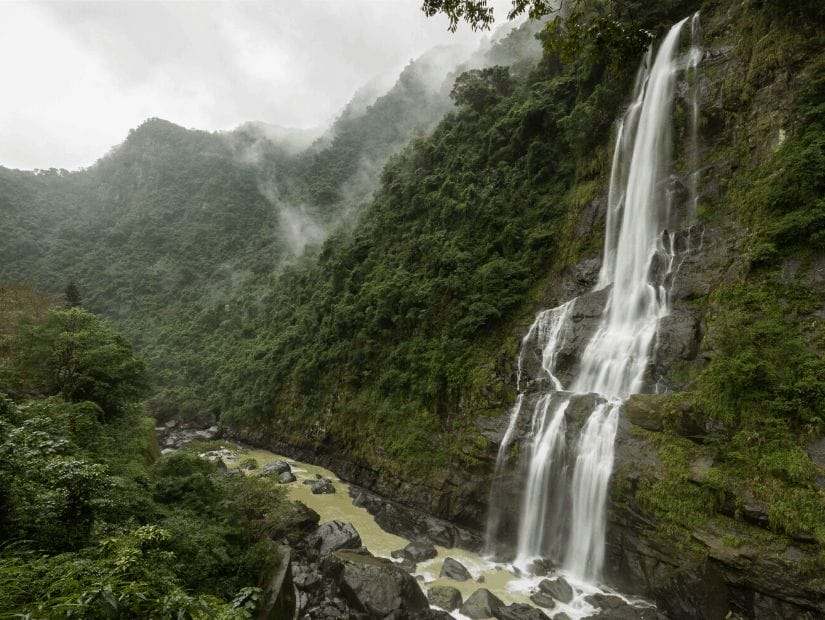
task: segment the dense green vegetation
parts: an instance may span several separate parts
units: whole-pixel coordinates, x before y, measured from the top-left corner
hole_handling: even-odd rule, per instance
[[[159,457],[153,422],[133,403],[140,380],[140,368],[123,338],[97,317],[77,308],[69,310],[52,309],[42,324],[27,326],[16,336],[14,350],[0,380],[0,550],[0,617],[156,618],[246,618],[279,560],[269,538],[285,505],[283,493],[272,480],[218,476],[213,464],[185,451]],[[18,403],[2,395],[2,391],[15,391]],[[69,345],[73,351],[71,359],[63,355]]]
[[[228,139],[151,119],[89,171],[25,173],[0,168],[0,216],[10,232],[0,247],[0,278],[32,277],[55,295],[75,280],[83,305],[112,319],[133,338],[145,356],[152,414],[198,421],[219,416],[224,425],[295,444],[324,443],[372,465],[427,471],[451,461],[472,467],[487,446],[473,425],[479,415],[499,415],[513,395],[507,383],[523,323],[541,303],[545,287],[564,267],[600,253],[601,227],[579,222],[606,187],[612,127],[625,102],[640,49],[665,26],[702,5],[719,49],[737,44],[730,77],[720,77],[717,107],[702,114],[706,168],[727,171],[700,209],[700,224],[713,225],[728,241],[744,237],[743,254],[707,296],[689,301],[704,314],[703,356],[681,367],[692,383],[661,412],[667,418],[678,404],[704,432],[685,438],[675,424],[647,439],[660,445],[663,470],[640,485],[635,498],[669,534],[683,535],[717,513],[741,517],[745,502],[763,507],[772,533],[816,546],[825,543],[825,497],[806,447],[825,428],[825,333],[822,322],[822,282],[812,275],[825,253],[825,130],[822,2],[806,0],[627,2],[577,2],[576,20],[543,31],[544,55],[536,65],[498,66],[464,72],[440,97],[425,89],[410,65],[394,90],[364,113],[346,112],[326,140],[296,157],[247,130]],[[54,600],[110,604],[92,584],[105,582],[127,609],[147,603],[126,585],[131,578],[164,600],[218,607],[240,589],[270,566],[263,551],[225,519],[226,506],[249,515],[244,529],[269,526],[248,498],[277,506],[277,493],[256,483],[212,478],[207,465],[185,456],[166,457],[149,467],[141,432],[149,427],[132,406],[145,384],[139,363],[120,336],[94,315],[77,308],[54,311],[14,337],[0,324],[1,387],[19,404],[3,401],[4,533],[18,542],[3,548],[2,580],[15,595],[8,609],[23,610],[35,590],[54,579]],[[326,238],[298,231],[306,253],[293,259],[285,211],[322,228]],[[448,90],[456,106],[428,133],[415,133],[427,116],[411,109],[442,110]],[[472,2],[428,2],[429,7],[473,19]],[[503,59],[518,58],[522,30],[496,49]],[[774,92],[805,82],[791,103]],[[701,479],[690,469],[696,458],[711,460]],[[782,138],[758,134],[760,115]],[[75,528],[57,532],[57,520],[71,513]],[[38,567],[30,584],[22,582],[22,565]],[[163,580],[143,572],[150,562],[162,567]],[[132,445],[124,457],[111,446]],[[524,10],[544,3],[516,2]]]
[[[762,45],[754,50],[751,62],[766,72],[772,65],[782,71],[789,63],[800,62],[799,50],[807,48],[816,54],[806,60],[806,80],[792,101],[791,132],[769,157],[735,177],[724,200],[705,209],[705,215],[713,221],[729,218],[748,226],[748,254],[742,258],[747,273],[743,279],[722,284],[706,299],[698,300],[707,310],[707,333],[704,347],[713,355],[695,379],[693,390],[673,398],[673,405],[688,402],[700,427],[710,429],[698,444],[680,437],[674,428],[660,452],[668,474],[642,491],[639,498],[667,524],[676,529],[694,527],[720,511],[740,516],[744,503],[765,513],[772,532],[825,546],[825,491],[817,480],[822,475],[804,449],[825,430],[825,324],[822,319],[823,284],[815,273],[825,250],[822,237],[825,224],[825,119],[821,94],[825,79],[825,56],[821,55],[823,31],[815,22],[800,26],[791,14],[782,28],[755,17],[751,37]],[[699,482],[690,473],[689,463],[703,454],[711,456],[713,465]],[[806,41],[798,40],[798,30],[807,30],[812,38]]]

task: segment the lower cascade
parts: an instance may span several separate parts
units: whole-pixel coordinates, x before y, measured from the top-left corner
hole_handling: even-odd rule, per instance
[[[511,458],[514,439],[521,428],[529,439],[521,456],[524,483],[518,515],[515,566],[529,573],[536,558],[549,558],[577,579],[595,583],[600,579],[604,561],[608,485],[613,466],[615,441],[621,405],[632,394],[651,389],[649,359],[655,346],[659,321],[669,313],[669,288],[689,247],[684,234],[676,232],[696,202],[694,177],[690,196],[680,204],[669,194],[666,182],[671,173],[671,128],[677,79],[694,77],[702,54],[698,46],[699,13],[672,26],[656,53],[649,49],[637,73],[632,104],[619,122],[610,178],[603,259],[596,290],[539,313],[521,344],[518,362],[518,396],[497,455],[496,481]],[[487,548],[492,554],[507,516],[494,483],[487,529]],[[599,304],[594,328],[584,336],[575,324],[592,312],[593,304]],[[692,105],[690,146],[695,156],[696,95],[689,92],[687,101]],[[683,33],[689,33],[690,44],[682,46]]]

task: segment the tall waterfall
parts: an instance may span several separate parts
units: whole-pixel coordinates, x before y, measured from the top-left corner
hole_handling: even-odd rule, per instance
[[[532,408],[526,458],[526,473],[519,517],[516,565],[528,572],[535,558],[550,556],[575,576],[590,581],[598,580],[603,566],[606,522],[606,496],[614,458],[614,443],[621,405],[628,396],[644,389],[645,375],[660,319],[669,313],[668,286],[680,264],[675,234],[667,231],[678,227],[666,181],[670,173],[672,112],[677,75],[691,72],[694,83],[701,54],[695,42],[699,35],[698,14],[673,25],[654,56],[649,49],[636,76],[632,103],[618,125],[610,179],[603,260],[596,289],[607,298],[600,317],[564,384],[556,365],[571,336],[578,298],[539,314],[522,342],[518,363],[518,397],[497,457],[496,478],[504,467],[522,417]],[[540,354],[540,377],[532,382],[525,380],[523,365],[527,356]],[[691,93],[691,146],[695,156],[698,97]],[[502,517],[499,510],[491,509],[488,524],[488,549]],[[691,50],[679,53],[683,27],[690,20]],[[583,402],[586,419],[578,432],[570,426]],[[690,199],[695,201],[695,186]]]

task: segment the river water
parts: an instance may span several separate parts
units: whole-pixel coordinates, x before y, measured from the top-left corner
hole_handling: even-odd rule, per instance
[[[366,509],[354,505],[349,493],[349,485],[338,478],[332,471],[267,451],[228,444],[227,448],[237,456],[233,458],[223,457],[228,468],[237,468],[241,460],[254,458],[259,468],[246,473],[254,475],[267,464],[277,460],[287,461],[297,480],[285,486],[290,500],[301,502],[319,514],[321,523],[336,520],[352,524],[360,535],[364,546],[376,556],[390,558],[391,552],[405,547],[410,541],[382,530]],[[487,588],[506,604],[525,603],[537,606],[528,598],[538,590],[538,584],[542,579],[557,576],[552,574],[545,577],[521,577],[515,566],[490,561],[474,553],[456,548],[449,549],[436,546],[438,553],[436,558],[418,564],[414,574],[425,592],[431,587],[441,585],[454,587],[460,591],[464,600],[479,588]],[[542,609],[551,618],[563,611],[573,620],[594,614],[597,610],[584,600],[585,596],[596,593],[620,595],[612,590],[600,588],[574,579],[571,575],[560,572],[574,588],[576,596],[569,605],[558,603],[551,609]],[[465,566],[474,578],[463,582],[438,577],[446,557],[452,557]],[[337,491],[333,494],[312,494],[309,485],[302,483],[307,479],[315,479],[317,474],[330,480]],[[462,620],[466,617],[457,612],[452,612],[453,617]]]

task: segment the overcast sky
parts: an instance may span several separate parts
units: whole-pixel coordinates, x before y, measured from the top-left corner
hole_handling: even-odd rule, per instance
[[[359,87],[374,78],[398,72],[407,62],[437,44],[456,42],[474,45],[482,36],[463,25],[456,34],[449,33],[445,17],[426,18],[420,11],[420,0],[279,0],[222,2],[10,2],[0,0],[0,57],[4,59],[0,92],[0,165],[24,169],[58,167],[73,169],[91,164],[148,117],[160,117],[187,127],[212,130],[230,129],[249,119],[285,126],[310,127],[329,122]],[[496,21],[503,22],[503,10],[499,9]],[[510,3],[502,0],[493,5],[503,7]]]

